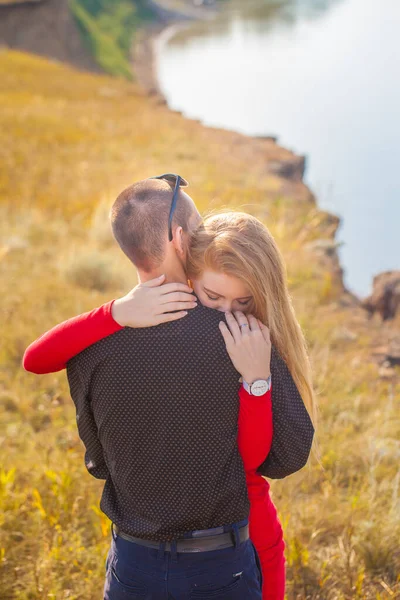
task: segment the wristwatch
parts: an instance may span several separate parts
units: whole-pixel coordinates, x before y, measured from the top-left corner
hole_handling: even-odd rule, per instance
[[[242,380],[243,386],[246,392],[247,392],[251,395],[257,396],[261,396],[267,393],[271,388],[271,374],[267,380],[255,380],[252,384],[248,384],[245,380]]]

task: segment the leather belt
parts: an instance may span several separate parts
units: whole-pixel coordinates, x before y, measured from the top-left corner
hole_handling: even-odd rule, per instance
[[[201,552],[222,549],[234,546],[234,536],[233,531],[223,532],[211,535],[205,535],[207,531],[211,532],[216,530],[211,529],[197,532],[193,532],[194,537],[177,539],[176,542],[176,552]],[[129,535],[122,531],[113,523],[114,532],[120,537],[130,542],[151,548],[158,549],[161,543],[156,541],[142,539]],[[249,527],[248,524],[238,528],[240,544],[249,538]],[[171,542],[165,542],[165,551],[171,551]],[[223,531],[223,527],[218,529]],[[196,537],[196,533],[201,534]]]

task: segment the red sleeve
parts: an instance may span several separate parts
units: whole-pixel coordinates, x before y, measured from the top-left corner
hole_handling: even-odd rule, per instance
[[[240,405],[239,412],[238,437],[238,445],[245,469],[248,494],[250,505],[249,522],[250,536],[258,555],[263,577],[262,600],[284,600],[285,588],[285,564],[283,534],[281,525],[278,519],[276,509],[270,498],[269,491],[269,483],[260,475],[255,472],[258,466],[264,462],[270,450],[273,436],[271,390],[262,396],[256,397],[248,394],[242,386],[239,392]]]
[[[38,374],[49,373],[59,371],[65,368],[68,361],[74,356],[98,341],[118,331],[123,328],[113,319],[111,312],[113,301],[91,311],[70,319],[56,326],[34,341],[26,350],[23,359],[23,365],[26,370]]]
[[[250,505],[249,522],[250,538],[254,545],[259,558],[263,578],[262,595],[262,600],[284,600],[285,592],[285,565],[283,531],[277,515],[277,511],[270,497],[268,481],[253,471],[246,474],[246,480]]]
[[[242,386],[239,392],[239,398],[240,404],[238,426],[238,445],[246,473],[256,469],[265,461],[271,447],[273,430],[272,425],[272,413],[271,390],[262,396],[258,397],[249,394]]]

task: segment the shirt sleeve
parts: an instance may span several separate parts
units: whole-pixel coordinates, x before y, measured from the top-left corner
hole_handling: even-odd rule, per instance
[[[274,479],[281,479],[296,472],[305,466],[309,457],[313,441],[314,429],[312,422],[287,366],[274,347],[272,347],[271,362],[271,374],[273,386],[272,394],[273,434],[271,449],[266,459],[257,470],[258,474]]]
[[[89,382],[85,380],[80,371],[78,362],[75,358],[68,362],[67,369],[67,373],[71,396],[74,402],[76,409],[76,419],[79,435],[86,449],[85,456],[85,465],[89,473],[94,477],[98,479],[107,479],[109,475],[109,471],[106,463],[102,446],[98,436],[98,430],[92,410],[89,395]]]
[[[113,319],[111,311],[114,300],[98,308],[70,319],[54,327],[32,343],[25,352],[23,359],[23,365],[26,371],[38,374],[50,373],[66,369],[66,363],[74,356],[98,341],[118,331],[123,328]]]
[[[272,435],[272,417],[271,390],[261,396],[257,397],[249,394],[242,386],[239,391],[238,445],[243,462],[245,471],[249,471],[254,470],[262,464],[265,460],[271,447]]]
[[[259,558],[263,578],[262,595],[262,600],[274,600],[284,598],[285,586],[285,565],[283,531],[274,505],[270,497],[269,484],[264,478],[253,471],[246,473],[246,481],[250,506],[249,520],[250,538],[256,549]]]

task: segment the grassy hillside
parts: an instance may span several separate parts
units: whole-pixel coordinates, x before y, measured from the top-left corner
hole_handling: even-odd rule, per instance
[[[70,0],[70,7],[88,48],[100,66],[108,73],[130,79],[132,75],[129,60],[129,56],[132,38],[139,24],[153,17],[144,0]]]
[[[42,2],[44,0],[0,0],[0,6],[3,5],[13,5],[20,4],[26,2],[34,3],[38,2]]]
[[[82,445],[77,434],[74,410],[64,375],[34,376],[23,372],[20,363],[25,347],[38,335],[58,321],[95,306],[134,286],[136,276],[111,239],[105,216],[118,191],[135,180],[166,171],[179,172],[191,182],[191,192],[201,211],[220,206],[240,206],[266,221],[285,255],[296,310],[309,340],[321,408],[320,442],[322,466],[315,463],[287,480],[274,483],[273,492],[284,525],[287,547],[289,599],[391,599],[400,593],[399,458],[399,380],[381,378],[370,358],[382,328],[356,308],[347,309],[334,281],[314,255],[309,244],[327,236],[326,216],[318,212],[301,184],[285,182],[269,173],[269,163],[289,158],[289,153],[266,141],[251,140],[237,134],[203,128],[149,99],[130,82],[80,73],[66,67],[24,54],[0,52],[0,70],[3,100],[0,115],[0,265],[3,290],[1,307],[0,430],[1,453],[0,482],[0,595],[2,599],[35,600],[53,599],[97,600],[101,597],[105,559],[109,543],[109,523],[98,507],[102,483],[91,478],[84,469]]]

